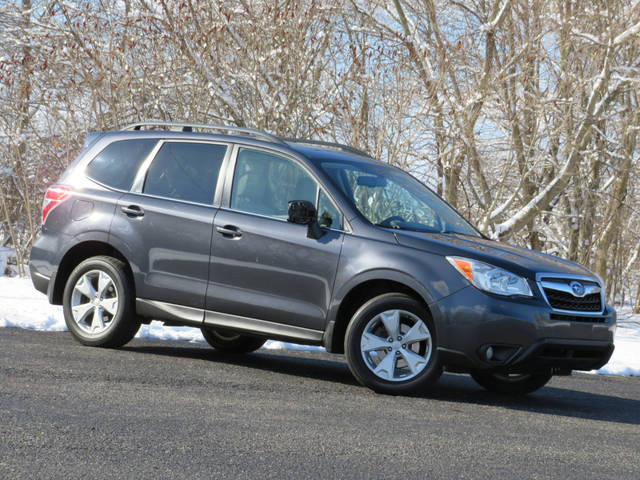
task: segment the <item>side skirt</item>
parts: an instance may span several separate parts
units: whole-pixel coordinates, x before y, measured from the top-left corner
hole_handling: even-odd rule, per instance
[[[136,311],[138,315],[150,319],[182,324],[188,326],[201,327],[204,319],[204,310],[200,309],[173,304],[154,300],[136,298]]]
[[[146,318],[188,326],[203,328],[208,326],[265,337],[271,339],[285,340],[301,344],[322,345],[323,332],[310,329],[252,318],[188,307],[159,301],[137,298],[136,303],[136,310],[139,315]]]

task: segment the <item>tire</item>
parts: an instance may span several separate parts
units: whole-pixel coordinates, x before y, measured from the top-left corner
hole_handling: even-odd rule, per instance
[[[480,371],[476,371],[471,373],[472,378],[480,385],[489,391],[505,394],[516,395],[524,395],[535,391],[547,384],[552,377],[552,373],[539,373],[512,375],[493,373]]]
[[[75,339],[84,345],[115,348],[124,345],[132,339],[140,328],[140,322],[135,313],[134,302],[135,295],[132,281],[123,262],[112,257],[104,256],[96,256],[83,261],[74,269],[67,280],[63,295],[63,310],[66,324]]]
[[[209,345],[222,352],[236,354],[249,353],[259,349],[265,343],[267,339],[263,338],[241,335],[232,331],[223,331],[210,328],[201,328],[202,334]]]
[[[436,331],[430,314],[421,303],[410,296],[398,293],[389,293],[374,298],[368,301],[355,312],[346,330],[344,347],[350,371],[361,384],[381,393],[392,394],[405,394],[422,390],[437,380],[443,372],[438,357]]]

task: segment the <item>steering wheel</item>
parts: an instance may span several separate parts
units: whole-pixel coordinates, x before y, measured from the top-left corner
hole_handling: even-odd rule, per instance
[[[393,216],[388,217],[377,224],[377,225],[385,227],[389,227],[393,228],[392,222],[404,222],[405,220],[404,218],[398,215],[395,215]]]

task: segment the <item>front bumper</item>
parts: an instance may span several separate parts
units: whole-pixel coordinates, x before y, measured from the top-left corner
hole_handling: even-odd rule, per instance
[[[613,309],[606,307],[604,313],[596,317],[558,315],[540,298],[513,298],[487,294],[470,286],[436,303],[431,306],[438,337],[439,352],[442,363],[453,370],[493,370],[498,372],[520,373],[551,370],[560,373],[567,373],[572,370],[590,370],[600,368],[609,361],[614,349],[613,341],[616,325],[616,315]],[[490,359],[486,353],[490,346],[497,353]]]
[[[614,345],[610,342],[566,339],[542,339],[517,355],[511,360],[500,366],[493,366],[493,370],[511,373],[519,373],[550,370],[560,373],[568,373],[572,370],[588,370],[599,369],[608,362],[614,350]]]

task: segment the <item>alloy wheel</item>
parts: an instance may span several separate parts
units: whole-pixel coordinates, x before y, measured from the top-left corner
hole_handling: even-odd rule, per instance
[[[383,380],[397,382],[409,380],[421,373],[429,363],[432,352],[432,336],[426,323],[416,315],[406,310],[395,309],[382,312],[374,316],[366,325],[361,336],[360,347],[362,356],[366,365],[374,375]]]
[[[71,298],[71,312],[75,323],[83,332],[92,335],[98,335],[109,329],[118,310],[119,298],[118,291],[113,278],[107,273],[101,270],[90,270],[82,275],[75,284]]]

